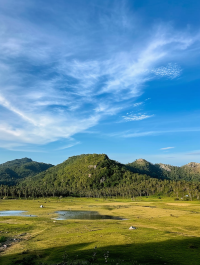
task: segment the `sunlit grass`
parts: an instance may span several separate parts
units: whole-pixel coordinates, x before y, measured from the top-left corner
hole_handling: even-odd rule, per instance
[[[3,264],[8,265],[13,264],[14,260],[20,260],[32,254],[37,262],[42,261],[48,264],[54,264],[62,260],[62,256],[65,250],[70,258],[84,260],[89,260],[95,250],[99,258],[99,262],[105,263],[103,256],[105,251],[109,251],[109,259],[118,258],[125,261],[134,260],[144,264],[199,264],[200,234],[200,205],[198,201],[192,202],[174,201],[173,198],[138,198],[134,201],[127,199],[110,199],[64,198],[60,199],[56,198],[52,198],[32,200],[1,200],[0,205],[2,210],[24,210],[29,212],[25,214],[36,215],[38,217],[0,217],[0,236],[5,236],[12,239],[17,238],[21,239],[0,253]],[[59,210],[72,210],[97,211],[101,214],[118,216],[126,218],[128,220],[70,220],[56,221],[53,219],[57,216],[54,212]],[[135,226],[137,230],[128,230],[131,225]],[[38,207],[42,204],[44,208]]]

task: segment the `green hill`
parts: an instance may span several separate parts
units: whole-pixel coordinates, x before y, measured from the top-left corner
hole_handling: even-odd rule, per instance
[[[5,164],[11,167],[6,169],[8,174],[15,174],[19,175],[19,171],[15,170],[21,168],[21,180],[17,186],[9,187],[0,187],[0,192],[1,196],[23,197],[27,198],[29,196],[33,198],[39,197],[58,196],[75,196],[98,197],[117,196],[132,198],[139,196],[147,196],[151,195],[166,196],[172,196],[178,198],[194,200],[193,198],[200,199],[200,182],[196,182],[199,176],[199,170],[198,163],[191,163],[182,167],[178,167],[162,164],[153,164],[143,159],[139,159],[132,163],[125,165],[110,159],[104,154],[84,154],[71,157],[62,163],[58,165],[47,169],[34,176],[26,171],[34,168],[32,162],[22,160],[22,165],[19,167],[17,160],[6,163]],[[191,180],[191,176],[196,176],[191,182],[186,180]],[[38,168],[40,163],[36,163]],[[34,174],[37,172],[34,169]]]
[[[30,160],[32,159],[27,158],[23,158],[21,159],[17,159],[1,164],[0,165],[0,185],[7,185],[12,186],[10,185],[15,185],[26,178],[27,176],[32,177],[41,172],[53,166],[54,165],[49,164],[41,163]]]
[[[196,163],[190,163],[184,166],[179,167],[163,164],[153,164],[143,159],[139,159],[127,165],[125,165],[110,159],[104,154],[84,154],[75,156],[69,158],[61,164],[54,166],[48,164],[35,162],[27,158],[13,160],[0,165],[0,184],[12,186],[13,185],[17,186],[10,187],[0,186],[0,192],[1,196],[22,196],[26,198],[28,196],[32,197],[63,196],[91,196],[95,197],[106,196],[122,196],[131,197],[154,194],[171,196],[182,197],[187,194],[192,201],[193,196],[200,198],[200,164]]]
[[[127,163],[127,167],[131,172],[136,173],[149,175],[150,177],[160,179],[169,179],[163,172],[162,168],[149,162],[144,159],[138,159],[133,162],[128,164]]]
[[[84,191],[97,190],[114,187],[132,184],[135,180],[135,178],[147,179],[150,177],[142,175],[140,177],[139,174],[133,174],[126,166],[108,158],[108,156],[104,154],[90,154],[86,155],[82,155],[76,156],[71,157],[62,163],[47,170],[31,178],[27,178],[21,185],[28,187],[33,190],[41,190],[41,192],[46,192],[47,194],[51,194],[55,195],[58,191],[59,195],[62,190],[64,194],[76,193],[79,194]]]
[[[131,163],[127,164],[127,166],[132,172],[136,172],[140,174],[146,174],[150,176],[151,177],[161,179],[175,180],[196,181],[200,181],[200,163],[198,163],[192,162],[188,164],[181,167],[164,164],[161,163],[157,164],[153,164],[143,159],[137,159],[137,160]]]

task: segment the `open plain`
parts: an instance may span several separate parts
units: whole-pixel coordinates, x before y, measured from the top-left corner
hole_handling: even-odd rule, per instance
[[[67,198],[51,198],[32,200],[1,200],[0,205],[1,211],[12,210],[21,210],[28,211],[28,215],[36,215],[37,217],[8,216],[0,217],[0,238],[6,238],[6,241],[1,243],[0,264],[6,265],[17,264],[54,264],[67,260],[73,260],[74,264],[177,264],[200,264],[200,203],[197,201],[174,201],[173,198],[158,198],[154,197],[144,198],[138,198],[134,201],[126,199],[110,199],[76,198],[69,197]],[[55,220],[57,215],[54,211],[65,210],[96,211],[103,215],[121,216],[126,220]],[[137,229],[129,230],[129,226],[133,226]],[[45,208],[40,208],[41,203]]]

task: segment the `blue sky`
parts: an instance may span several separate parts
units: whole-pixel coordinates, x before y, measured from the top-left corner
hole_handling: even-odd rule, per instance
[[[131,162],[138,158],[143,158],[153,163],[162,163],[181,165],[191,162],[200,162],[200,28],[200,1],[184,1],[132,0],[128,1],[114,0],[66,0],[50,1],[32,0],[0,0],[0,163],[17,158],[29,157],[35,160],[55,164],[61,163],[70,156],[86,153],[106,153],[112,159],[125,163]]]

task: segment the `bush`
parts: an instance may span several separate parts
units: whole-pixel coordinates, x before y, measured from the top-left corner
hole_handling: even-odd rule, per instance
[[[1,236],[0,239],[0,243],[5,242],[6,241],[6,237],[5,236]]]

